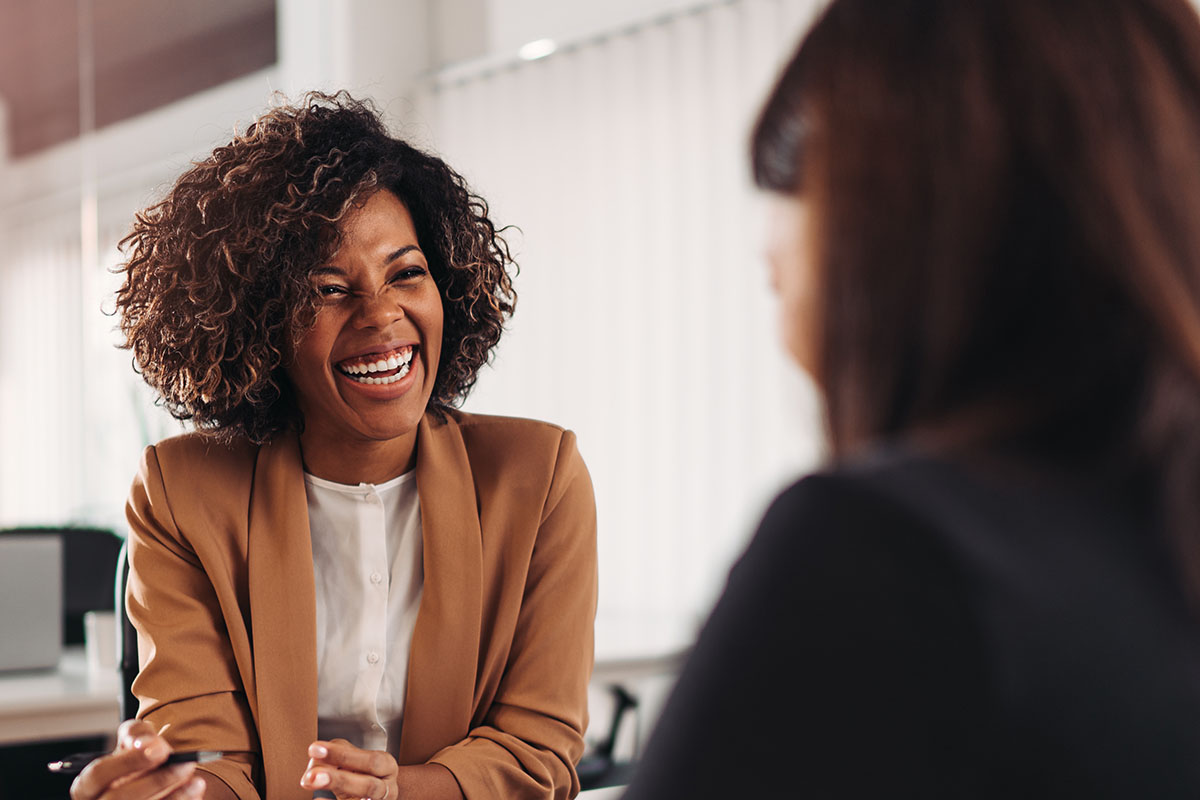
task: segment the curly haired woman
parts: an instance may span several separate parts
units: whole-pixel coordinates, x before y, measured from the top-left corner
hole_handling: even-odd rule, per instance
[[[136,217],[117,303],[123,332],[142,374],[174,414],[199,429],[147,449],[131,493],[129,610],[140,637],[139,720],[124,723],[115,753],[90,765],[72,788],[76,798],[310,798],[315,790],[339,798],[567,797],[577,793],[596,594],[595,514],[591,483],[570,432],[539,422],[454,411],[495,346],[514,302],[508,251],[483,203],[445,163],[389,136],[371,107],[350,98],[313,94],[302,105],[278,107],[182,176],[165,199]],[[225,757],[200,766],[161,767],[170,750],[221,750]]]

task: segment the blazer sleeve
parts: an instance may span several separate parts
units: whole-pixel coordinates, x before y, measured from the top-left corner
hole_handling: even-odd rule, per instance
[[[158,727],[171,724],[165,736],[176,750],[224,750],[234,755],[200,767],[211,787],[209,797],[234,796],[242,800],[260,800],[253,778],[259,767],[257,736],[224,621],[221,593],[232,603],[232,586],[210,577],[207,566],[188,540],[188,522],[175,520],[155,447],[148,447],[144,455],[127,504],[130,570],[126,594],[127,610],[138,635],[140,670],[132,689],[140,701],[138,715]],[[213,781],[219,781],[233,793],[223,792]]]
[[[587,687],[593,664],[593,635],[597,596],[597,562],[595,502],[590,478],[569,431],[561,439],[551,483],[542,512],[510,654],[496,697],[480,725],[470,730],[466,739],[435,754],[429,761],[445,766],[455,775],[467,800],[482,798],[571,798],[580,791],[575,766],[584,750],[583,734],[587,723]]]

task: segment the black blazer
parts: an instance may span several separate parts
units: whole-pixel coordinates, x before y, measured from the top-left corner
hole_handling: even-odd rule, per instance
[[[966,466],[895,452],[794,484],[776,500],[730,578],[662,717],[626,798],[1056,798],[1061,797],[1200,798],[1200,626],[1189,612],[1167,547],[1149,509],[1134,490],[1033,461],[994,460]]]

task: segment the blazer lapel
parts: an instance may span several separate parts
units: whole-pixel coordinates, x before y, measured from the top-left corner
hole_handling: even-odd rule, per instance
[[[445,746],[463,739],[472,722],[477,664],[480,650],[482,602],[482,548],[479,512],[469,461],[458,425],[452,417],[440,422],[425,414],[419,426],[417,444],[417,483],[422,519],[424,586],[412,642],[399,756],[400,764],[422,763]]]
[[[260,449],[256,464],[248,525],[248,568],[254,667],[257,687],[256,718],[260,737],[268,800],[308,797],[298,785],[308,760],[307,747],[317,736],[317,685],[314,575],[303,472],[298,439],[294,434],[282,433]]]

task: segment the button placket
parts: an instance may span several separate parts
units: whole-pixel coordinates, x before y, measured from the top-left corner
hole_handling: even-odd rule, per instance
[[[381,732],[383,727],[379,724],[379,706],[384,674],[387,613],[387,599],[386,582],[377,565],[386,562],[386,516],[382,500],[372,486],[366,494],[364,511],[369,519],[367,544],[362,550],[362,574],[366,577],[367,597],[364,606],[366,627],[364,641],[366,666],[364,671],[369,677],[369,716],[373,721],[370,727],[372,731]],[[384,588],[382,593],[376,587]]]

